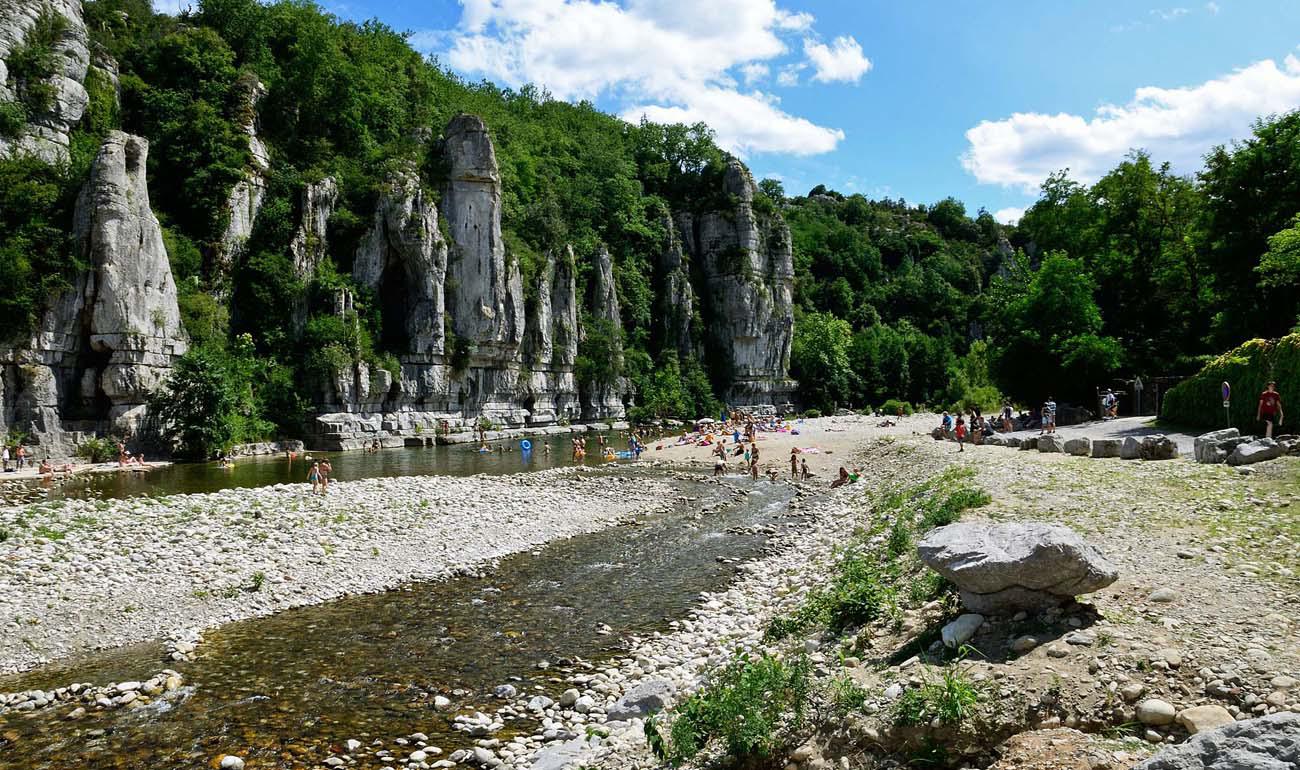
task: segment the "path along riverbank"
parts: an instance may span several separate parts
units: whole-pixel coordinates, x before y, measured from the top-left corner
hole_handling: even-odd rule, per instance
[[[674,500],[667,480],[577,469],[563,469],[503,477],[422,477],[384,478],[331,484],[328,496],[313,496],[306,484],[227,490],[219,493],[105,501],[63,500],[0,509],[0,672],[20,671],[83,651],[172,636],[180,630],[206,627],[353,594],[377,592],[411,581],[434,579],[470,570],[501,556],[668,508]]]

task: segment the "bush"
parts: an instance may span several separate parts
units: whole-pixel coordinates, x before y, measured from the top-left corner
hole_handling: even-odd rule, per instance
[[[1225,428],[1220,384],[1227,380],[1233,389],[1230,412],[1231,425],[1247,433],[1258,433],[1259,425],[1255,420],[1259,394],[1270,380],[1276,380],[1283,398],[1300,396],[1300,334],[1293,334],[1274,340],[1254,339],[1212,360],[1200,372],[1166,392],[1161,411],[1161,417],[1175,423],[1208,429]]]
[[[898,414],[901,408],[903,415],[912,415],[914,412],[914,406],[909,402],[896,399],[889,399],[882,404],[879,409],[880,413],[891,416]]]
[[[806,410],[803,414],[803,417],[811,419],[814,418],[818,418],[822,416],[822,412],[819,410],[814,408]]]
[[[647,721],[645,728],[649,744],[659,758],[674,766],[679,766],[699,755],[712,740],[720,740],[730,758],[743,762],[772,756],[783,744],[783,732],[802,723],[810,689],[810,662],[802,656],[790,665],[767,653],[756,659],[742,652],[715,675],[710,683],[677,706],[666,739],[655,720]]]
[[[77,445],[75,451],[76,456],[94,463],[108,462],[117,458],[118,454],[115,442],[107,438],[89,438]]]

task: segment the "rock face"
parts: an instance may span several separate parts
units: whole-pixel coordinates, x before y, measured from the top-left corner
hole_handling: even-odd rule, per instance
[[[413,166],[390,176],[381,192],[371,226],[359,245],[353,261],[353,279],[377,299],[383,319],[383,348],[398,353],[400,374],[357,363],[339,374],[317,401],[321,406],[309,445],[329,448],[430,443],[439,433],[469,431],[481,417],[509,426],[544,426],[563,420],[623,418],[626,382],[589,390],[580,402],[574,369],[581,331],[575,259],[571,246],[551,251],[526,295],[518,262],[507,252],[501,234],[501,189],[494,149],[487,129],[477,117],[461,115],[450,122],[441,147],[450,173],[438,206]],[[327,251],[322,215],[333,209],[333,183],[304,191],[302,222],[293,246],[295,261],[306,278]],[[618,323],[619,313],[610,259],[603,253],[592,281],[587,307],[593,316]],[[343,294],[335,301],[335,311],[348,318],[353,299]]]
[[[501,184],[493,145],[483,120],[473,115],[460,115],[451,121],[445,133],[445,157],[450,170],[450,177],[441,206],[452,236],[448,289],[452,299],[448,302],[456,334],[474,344],[482,354],[492,355],[502,361],[511,359],[522,341],[524,321],[523,289],[517,262],[507,260],[501,233]]]
[[[917,545],[921,560],[959,587],[963,604],[974,613],[991,613],[1015,609],[1039,609],[1060,604],[1079,594],[1089,593],[1108,586],[1117,579],[1117,572],[1110,562],[1076,533],[1062,526],[1036,522],[1011,523],[969,522],[949,525],[933,530]]]
[[[1255,719],[1234,722],[1219,728],[1199,733],[1183,744],[1166,749],[1155,756],[1136,765],[1134,770],[1292,770],[1300,765],[1300,714],[1285,712]]]
[[[227,205],[229,219],[226,230],[214,251],[214,275],[227,276],[251,235],[267,189],[267,179],[270,168],[270,156],[267,148],[259,136],[257,107],[260,101],[266,94],[266,89],[260,82],[253,80],[244,84],[242,129],[248,135],[250,164],[243,179],[236,183],[229,194]]]
[[[775,213],[757,213],[754,205],[756,189],[751,175],[740,162],[732,158],[726,168],[723,191],[734,203],[733,207],[696,216],[684,214],[677,218],[683,241],[702,275],[701,310],[706,329],[706,348],[716,368],[722,368],[731,386],[724,398],[733,405],[789,403],[796,385],[787,376],[793,329],[793,260],[790,233],[783,219]]]
[[[656,263],[656,284],[658,291],[656,306],[655,331],[663,349],[675,349],[682,360],[697,356],[692,335],[692,321],[696,306],[694,291],[690,283],[689,268],[679,235],[671,218],[665,216],[661,224],[665,232],[665,244]]]
[[[33,42],[33,32],[51,21],[63,28],[53,45],[52,70],[42,80],[53,88],[53,96],[46,110],[29,115],[27,123],[13,136],[0,136],[0,156],[15,151],[32,154],[50,163],[67,161],[71,127],[81,119],[89,101],[84,82],[90,59],[87,35],[80,0],[10,0],[0,4],[0,103],[20,100],[21,83],[9,85],[12,75],[9,61],[15,51]]]
[[[90,267],[71,288],[53,300],[28,348],[17,355],[13,378],[23,394],[12,406],[11,423],[54,451],[61,451],[66,431],[112,429],[129,434],[138,430],[144,421],[146,399],[160,384],[176,358],[189,347],[181,325],[174,284],[158,221],[151,211],[146,181],[148,143],[142,138],[115,131],[108,136],[95,159],[76,206],[74,229],[78,251]],[[88,424],[65,424],[68,420],[85,417]]]

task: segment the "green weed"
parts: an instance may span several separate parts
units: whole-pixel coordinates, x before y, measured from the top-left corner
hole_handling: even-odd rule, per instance
[[[720,741],[728,756],[741,762],[770,757],[781,747],[783,730],[796,729],[803,723],[810,687],[810,663],[803,656],[790,664],[768,654],[755,658],[742,652],[713,676],[712,682],[677,705],[665,736],[659,720],[648,720],[645,728],[649,746],[661,760],[678,767],[696,757],[713,741]]]
[[[906,690],[895,705],[895,721],[901,725],[915,725],[926,724],[936,720],[941,724],[952,725],[961,723],[971,715],[978,702],[978,691],[976,685],[967,678],[962,670],[956,666],[948,666],[939,679],[927,682],[920,687]]]

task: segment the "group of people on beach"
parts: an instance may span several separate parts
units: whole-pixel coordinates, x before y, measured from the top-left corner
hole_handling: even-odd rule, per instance
[[[308,457],[312,464],[309,469],[307,480],[312,483],[312,494],[319,494],[323,496],[327,493],[332,473],[332,465],[328,458],[320,460],[312,460]]]

